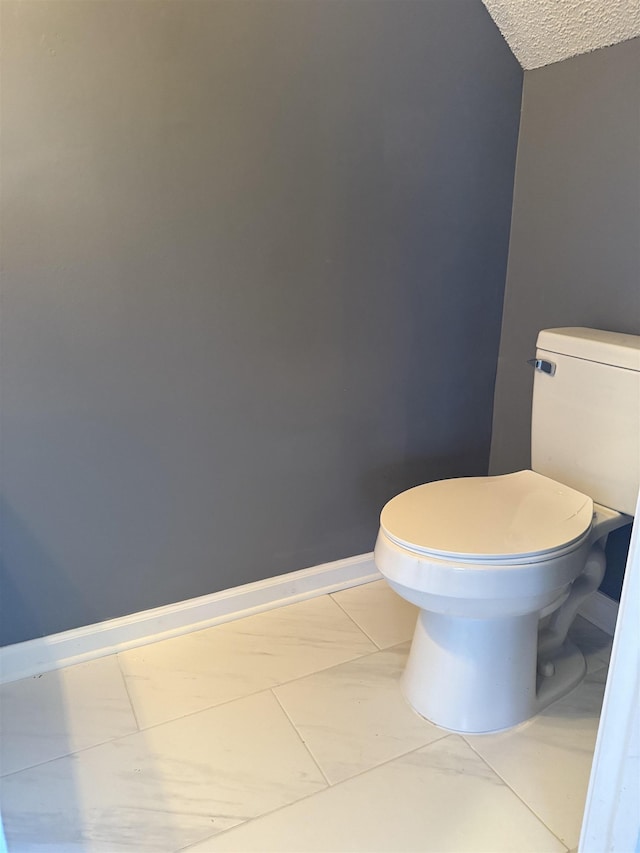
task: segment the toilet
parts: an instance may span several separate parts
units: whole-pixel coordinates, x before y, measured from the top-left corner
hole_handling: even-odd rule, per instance
[[[567,638],[568,629],[585,598],[599,588],[605,569],[604,547],[609,532],[632,521],[640,480],[640,337],[583,328],[559,328],[540,331],[536,350],[531,431],[532,469],[496,476],[461,478],[423,484],[400,494],[383,506],[374,556],[377,567],[394,591],[420,609],[407,664],[400,683],[404,696],[418,714],[447,730],[463,733],[485,733],[506,729],[525,721],[577,686],[587,668],[581,652]]]

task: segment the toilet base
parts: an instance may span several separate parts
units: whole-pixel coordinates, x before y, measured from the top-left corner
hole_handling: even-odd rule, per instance
[[[499,619],[469,619],[421,610],[417,623],[409,657],[401,682],[401,687],[406,699],[418,714],[435,724],[452,731],[471,734],[494,732],[510,728],[530,718],[576,686],[584,675],[586,668],[583,656],[573,644],[567,641],[553,656],[554,673],[548,676],[537,675],[538,612]]]

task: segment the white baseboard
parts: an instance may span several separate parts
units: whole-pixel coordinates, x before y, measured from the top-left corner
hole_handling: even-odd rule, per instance
[[[600,592],[596,592],[587,599],[580,609],[580,615],[611,636],[614,634],[617,619],[619,603]]]
[[[369,553],[285,574],[211,594],[157,608],[0,648],[0,683],[5,683],[183,634],[271,609],[376,580],[382,578],[373,563],[373,554]]]
[[[377,580],[382,577],[375,567],[372,552],[285,574],[211,594],[144,611],[126,616],[0,648],[0,684],[13,681],[187,633],[314,597]],[[602,593],[598,592],[588,598],[580,611],[582,616],[610,635],[614,633],[619,604]]]

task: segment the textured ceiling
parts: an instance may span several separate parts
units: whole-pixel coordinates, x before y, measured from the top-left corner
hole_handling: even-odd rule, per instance
[[[621,42],[640,35],[640,0],[483,0],[484,4],[524,69],[532,69],[600,48]]]

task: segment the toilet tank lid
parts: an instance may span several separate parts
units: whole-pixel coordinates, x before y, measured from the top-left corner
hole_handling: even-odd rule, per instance
[[[538,335],[537,347],[546,351],[640,372],[640,336],[580,327],[566,327],[542,330]]]

